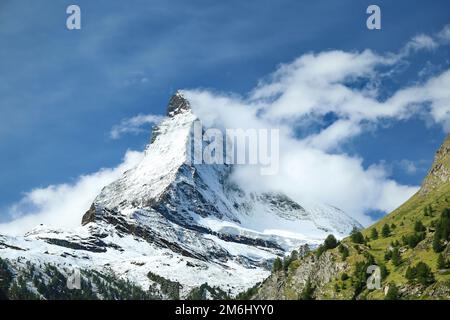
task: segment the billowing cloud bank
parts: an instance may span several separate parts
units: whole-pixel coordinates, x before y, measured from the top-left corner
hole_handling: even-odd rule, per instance
[[[132,168],[142,159],[143,153],[135,151],[127,151],[122,162],[116,168],[104,168],[94,173],[80,176],[74,183],[70,183],[55,185],[51,185],[45,188],[34,189],[26,194],[21,201],[11,206],[9,213],[16,219],[8,223],[0,224],[0,233],[16,235],[27,231],[41,224],[50,227],[56,228],[73,227],[80,226],[82,216],[86,211],[102,188],[120,177],[123,172]]]
[[[185,91],[195,111],[207,126],[231,128],[280,128],[280,173],[274,176],[261,176],[256,168],[240,166],[233,177],[250,189],[263,190],[272,189],[282,191],[298,201],[316,201],[338,206],[363,223],[370,223],[371,219],[364,213],[373,210],[388,212],[394,209],[416,192],[419,187],[402,185],[389,178],[388,170],[381,165],[363,166],[363,159],[343,153],[340,147],[350,139],[368,130],[374,130],[384,121],[404,120],[418,114],[426,114],[446,132],[450,131],[450,69],[440,73],[417,85],[401,88],[387,97],[383,96],[382,79],[394,72],[396,66],[412,53],[421,50],[434,50],[441,45],[448,43],[448,26],[435,36],[419,35],[406,44],[397,54],[380,55],[368,50],[357,52],[332,51],[304,54],[291,63],[282,65],[264,81],[260,82],[245,98],[230,94],[215,93],[207,90],[189,90]],[[325,116],[331,119],[324,123]]]

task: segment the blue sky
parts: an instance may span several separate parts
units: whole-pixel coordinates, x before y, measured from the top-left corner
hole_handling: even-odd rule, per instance
[[[111,139],[109,134],[112,127],[123,119],[139,114],[164,114],[169,95],[179,88],[202,88],[245,95],[263,78],[275,70],[280,63],[287,63],[306,53],[329,50],[360,51],[368,48],[376,52],[396,52],[416,34],[435,34],[449,23],[450,2],[446,1],[331,1],[165,1],[45,1],[3,0],[0,5],[0,159],[0,221],[10,220],[7,208],[22,198],[24,193],[34,188],[74,181],[79,175],[96,171],[102,167],[113,167],[120,163],[127,149],[141,150],[148,141],[149,133],[126,135],[119,139]],[[388,167],[392,178],[402,184],[418,185],[425,175],[435,151],[446,135],[441,126],[415,116],[406,120],[386,121],[383,130],[370,131],[356,137],[341,147],[348,153],[362,156],[365,167],[382,162]],[[414,54],[385,85],[386,94],[404,86],[411,85],[449,68],[449,47]],[[65,27],[66,7],[74,2],[82,9],[82,31],[68,31]],[[382,9],[382,31],[369,31],[365,25],[367,5],[377,3]],[[412,163],[417,170],[406,170]]]

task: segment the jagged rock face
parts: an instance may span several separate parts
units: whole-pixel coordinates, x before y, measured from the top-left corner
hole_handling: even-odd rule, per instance
[[[248,193],[229,179],[233,172],[233,166],[218,164],[193,164],[191,160],[191,148],[193,137],[193,124],[197,117],[192,111],[190,105],[179,91],[170,99],[166,119],[154,128],[153,134],[142,161],[134,168],[124,173],[122,177],[102,190],[82,219],[80,228],[76,230],[50,230],[39,228],[29,233],[23,238],[8,238],[2,242],[8,257],[14,261],[20,257],[20,250],[10,249],[16,247],[29,252],[36,263],[52,263],[56,265],[71,265],[90,270],[94,269],[100,271],[107,269],[146,288],[154,284],[150,273],[180,284],[180,296],[186,296],[189,290],[206,282],[233,294],[251,286],[268,276],[272,259],[304,244],[316,246],[331,232],[338,237],[346,235],[355,227],[360,228],[360,224],[338,209],[330,206],[318,204],[299,204],[282,194],[270,192],[258,194]],[[21,262],[16,262],[16,266],[21,266]]]
[[[420,194],[425,194],[440,187],[441,186],[449,182],[450,182],[450,135],[448,135],[446,139],[442,145],[436,153],[434,161],[432,166],[429,172],[424,181],[420,190]]]
[[[183,112],[185,112],[191,109],[189,101],[185,99],[180,91],[177,91],[172,97],[169,102],[167,110],[167,116],[172,117]]]
[[[274,273],[269,277],[259,289],[257,294],[252,298],[267,300],[265,299],[285,300],[298,299],[305,287],[308,281],[316,290],[315,294],[319,297],[324,295],[324,286],[346,269],[349,265],[345,262],[336,262],[336,258],[329,252],[325,252],[319,257],[312,255],[308,255],[300,259],[302,267],[298,268],[287,277],[283,271]]]

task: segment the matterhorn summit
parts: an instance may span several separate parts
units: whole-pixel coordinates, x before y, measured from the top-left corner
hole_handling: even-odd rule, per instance
[[[198,119],[182,92],[178,92],[170,99],[166,118],[153,129],[151,140],[140,163],[117,180],[103,188],[83,217],[79,227],[71,230],[36,228],[21,237],[0,236],[0,256],[14,277],[29,273],[31,268],[35,278],[26,285],[34,289],[36,295],[43,295],[36,287],[50,284],[49,271],[66,276],[78,271],[83,283],[99,288],[92,293],[99,298],[123,298],[126,285],[140,287],[150,298],[173,299],[187,297],[196,287],[209,288],[208,294],[211,299],[222,293],[233,295],[268,277],[273,259],[306,244],[316,246],[329,234],[341,237],[362,226],[342,211],[329,205],[298,203],[278,192],[250,193],[232,181],[233,164],[196,164],[192,159],[193,124]]]

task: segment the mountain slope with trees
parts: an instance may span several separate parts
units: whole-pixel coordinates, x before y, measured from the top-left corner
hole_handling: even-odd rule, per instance
[[[450,134],[436,154],[435,160],[419,191],[401,206],[373,225],[363,230],[354,230],[350,236],[335,244],[328,239],[324,244],[314,251],[303,248],[304,254],[286,258],[274,266],[271,276],[262,283],[242,294],[240,298],[265,299],[450,299]],[[380,286],[376,285],[370,266],[378,267]]]

